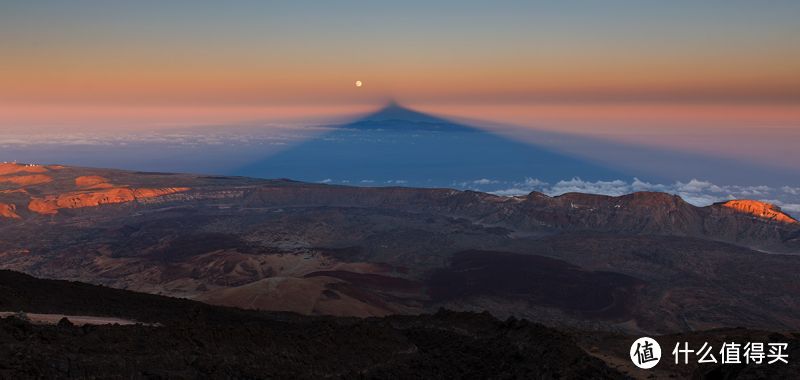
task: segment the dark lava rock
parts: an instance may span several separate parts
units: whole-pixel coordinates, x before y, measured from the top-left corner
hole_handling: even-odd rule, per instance
[[[268,313],[213,306],[191,301],[64,281],[42,280],[14,272],[0,270],[0,307],[31,312],[122,317],[159,324],[75,326],[65,317],[56,325],[37,325],[12,317],[0,319],[0,378],[18,379],[31,378],[249,378],[348,378],[487,378],[553,379],[560,378],[623,378],[620,373],[583,351],[570,336],[553,329],[525,321],[500,321],[488,314],[441,311],[433,315],[401,316],[362,319],[329,317],[309,317],[286,313]]]

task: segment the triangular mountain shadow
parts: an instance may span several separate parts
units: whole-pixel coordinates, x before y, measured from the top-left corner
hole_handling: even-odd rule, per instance
[[[391,101],[381,108],[381,109],[361,118],[362,119],[356,122],[373,121],[403,120],[412,122],[433,123],[449,123],[447,120],[423,113],[406,108],[394,101]]]
[[[343,126],[348,129],[371,130],[390,130],[394,129],[408,131],[416,130],[423,131],[443,131],[466,132],[474,132],[479,130],[470,127],[459,125],[447,120],[412,110],[401,106],[397,103],[393,101],[379,110],[360,119]]]
[[[434,186],[452,187],[456,184],[480,179],[484,182],[513,182],[533,178],[550,182],[579,177],[585,180],[615,179],[628,177],[616,171],[591,162],[559,153],[542,146],[523,143],[483,130],[432,116],[405,108],[395,103],[391,103],[380,110],[353,122],[335,127],[331,131],[294,145],[283,151],[240,168],[235,174],[266,178],[286,178],[314,182],[329,180],[335,183],[374,185],[399,184],[424,187]]]

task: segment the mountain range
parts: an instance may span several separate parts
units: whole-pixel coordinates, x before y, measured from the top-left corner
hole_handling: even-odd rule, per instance
[[[67,279],[242,308],[340,316],[378,316],[431,312],[443,307],[454,310],[489,311],[498,317],[523,317],[553,326],[634,333],[666,333],[739,326],[771,330],[797,330],[800,326],[800,288],[795,287],[800,258],[800,223],[778,208],[761,202],[738,200],[697,208],[676,196],[660,193],[637,193],[616,197],[572,193],[554,197],[534,192],[525,196],[505,197],[478,192],[431,188],[366,188],[235,177],[139,172],[58,166],[2,165],[0,196],[0,268],[15,270],[46,278]]]

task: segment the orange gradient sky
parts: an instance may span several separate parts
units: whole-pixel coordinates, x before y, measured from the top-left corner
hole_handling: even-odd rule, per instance
[[[647,143],[693,146],[693,135],[735,131],[725,149],[763,136],[785,145],[785,136],[775,132],[800,128],[800,2],[776,1],[765,4],[747,1],[675,2],[610,1],[589,3],[578,1],[538,4],[531,2],[379,2],[369,1],[273,3],[243,0],[222,3],[207,1],[43,1],[0,4],[0,130],[85,128],[105,130],[268,121],[326,122],[365,113],[392,98],[435,114],[579,134],[610,134],[620,139],[646,140],[646,136],[674,136]],[[365,82],[361,89],[354,86],[356,79]]]

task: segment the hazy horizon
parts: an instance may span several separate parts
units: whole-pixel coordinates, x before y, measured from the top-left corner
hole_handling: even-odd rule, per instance
[[[568,157],[611,168],[626,175],[589,178],[580,181],[624,181],[630,189],[635,179],[668,187],[697,181],[718,186],[793,188],[800,186],[800,53],[792,47],[800,45],[800,3],[782,0],[765,5],[744,1],[646,3],[633,1],[536,3],[528,2],[406,2],[401,4],[349,1],[335,4],[267,3],[244,0],[226,3],[175,1],[108,2],[86,0],[6,3],[0,6],[0,45],[5,53],[0,72],[0,160],[46,162],[145,170],[230,174],[316,135],[312,128],[348,124],[394,100],[407,107]],[[480,175],[433,179],[430,183],[465,188],[470,181],[504,181],[507,188],[479,188],[499,192],[544,177],[533,170],[515,179],[495,179]],[[312,181],[336,180],[337,172],[315,178],[298,173],[293,176]],[[568,183],[580,176],[566,171],[560,180]],[[775,199],[789,205],[800,203],[787,197]],[[340,181],[371,181],[354,175]]]

